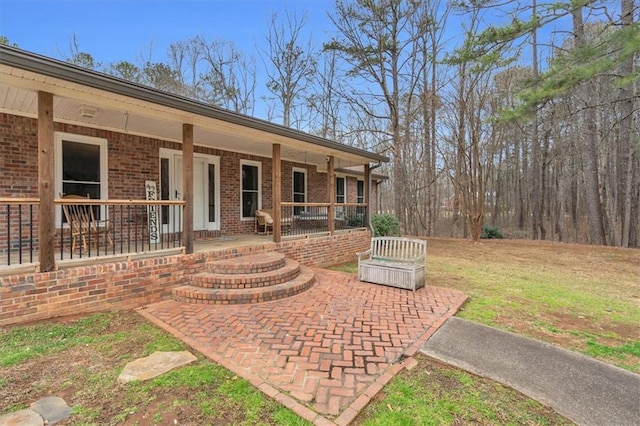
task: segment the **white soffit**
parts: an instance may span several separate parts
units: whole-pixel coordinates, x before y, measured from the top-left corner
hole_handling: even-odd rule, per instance
[[[324,147],[292,138],[169,107],[47,76],[0,64],[0,111],[33,117],[37,117],[37,91],[46,91],[54,95],[54,120],[177,142],[182,141],[182,123],[194,124],[194,144],[270,158],[272,153],[272,144],[282,144],[282,159],[303,164],[312,164],[318,166],[319,170],[326,170],[326,157],[331,154],[335,157],[336,167],[344,167],[361,164],[368,161],[365,157]],[[84,105],[95,108],[95,115],[91,117],[81,117],[80,110]]]

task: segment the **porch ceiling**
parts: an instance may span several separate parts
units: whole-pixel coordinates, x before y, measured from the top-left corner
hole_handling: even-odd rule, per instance
[[[187,123],[194,125],[194,141],[196,145],[271,158],[273,143],[280,143],[282,160],[314,165],[321,171],[326,170],[327,156],[334,155],[336,168],[345,168],[377,161],[386,161],[385,157],[318,138],[255,119],[222,110],[95,73],[91,73],[59,62],[35,56],[49,66],[57,67],[73,76],[78,73],[78,80],[65,79],[9,65],[0,56],[0,111],[23,116],[37,117],[37,91],[45,91],[54,94],[54,120],[61,122],[177,142],[182,143],[182,124]],[[122,86],[123,91],[140,92],[140,98],[129,96],[78,82],[92,78],[106,80],[100,84]],[[83,116],[80,111],[84,107],[95,110],[94,116]],[[173,107],[172,103],[190,106],[189,110]],[[167,102],[153,102],[144,98],[156,97]],[[318,139],[319,143],[310,142],[301,139]]]

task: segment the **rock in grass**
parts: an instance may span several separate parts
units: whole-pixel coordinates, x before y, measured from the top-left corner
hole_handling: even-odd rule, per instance
[[[127,364],[117,379],[119,383],[127,383],[134,380],[142,381],[159,376],[173,369],[196,361],[197,359],[194,355],[187,351],[180,352],[155,352],[147,357],[135,360]]]
[[[43,426],[44,422],[43,418],[38,414],[30,409],[24,409],[19,411],[13,412],[0,416],[0,425],[7,426]]]
[[[71,415],[72,411],[71,407],[69,407],[64,399],[56,396],[51,396],[39,400],[31,404],[30,408],[41,416],[49,426],[66,419]]]

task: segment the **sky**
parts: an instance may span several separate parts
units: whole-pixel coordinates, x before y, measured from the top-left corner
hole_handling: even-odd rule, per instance
[[[225,40],[234,42],[238,50],[248,55],[255,55],[258,67],[257,84],[257,99],[268,94],[265,77],[256,45],[266,46],[265,37],[268,32],[268,21],[275,11],[281,16],[286,12],[307,15],[307,22],[303,30],[305,42],[310,35],[317,49],[333,35],[333,27],[327,15],[334,8],[335,0],[0,0],[0,34],[24,50],[63,60],[71,56],[71,40],[75,36],[80,51],[92,54],[99,70],[119,61],[128,61],[138,65],[148,60],[152,62],[166,62],[169,44],[202,35],[206,40]],[[445,28],[448,50],[460,42],[462,17],[451,14]],[[495,24],[502,21],[510,22],[511,18],[504,14],[493,14],[491,21]],[[266,106],[257,101],[255,115],[263,118],[266,114]],[[519,0],[527,5],[529,0]]]
[[[307,22],[303,30],[306,36],[311,35],[317,48],[321,48],[321,43],[330,39],[333,29],[326,12],[334,10],[335,0],[0,0],[0,34],[22,49],[57,59],[64,59],[71,56],[70,41],[75,35],[80,52],[90,53],[96,62],[106,67],[111,63],[124,60],[139,64],[142,58],[156,62],[166,62],[168,45],[173,42],[184,41],[196,36],[202,36],[207,40],[224,40],[233,41],[239,50],[248,54],[258,54],[256,44],[265,45],[264,39],[268,31],[268,21],[273,13],[295,12],[300,16],[306,12]],[[460,16],[454,13],[450,16],[446,26],[448,45],[458,44],[461,33]],[[512,21],[508,15],[500,13],[491,16],[492,23]],[[519,0],[515,3],[529,4],[528,0]]]
[[[153,61],[164,61],[170,43],[201,35],[210,40],[218,39],[231,40],[243,51],[249,53],[255,51],[255,44],[267,34],[267,23],[273,12],[283,13],[289,11],[308,12],[308,30],[316,34],[315,38],[324,40],[326,29],[330,26],[325,11],[333,6],[333,0],[127,0],[0,0],[0,33],[22,49],[58,59],[62,59],[70,55],[70,40],[75,34],[81,51],[92,54],[97,62],[105,64],[122,60],[136,61],[142,52],[147,55],[151,52]]]

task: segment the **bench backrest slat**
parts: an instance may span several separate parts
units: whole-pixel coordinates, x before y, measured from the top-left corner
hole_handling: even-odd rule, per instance
[[[375,258],[379,258],[403,260],[411,260],[420,258],[426,256],[426,241],[399,237],[374,237],[371,242],[371,256]]]

